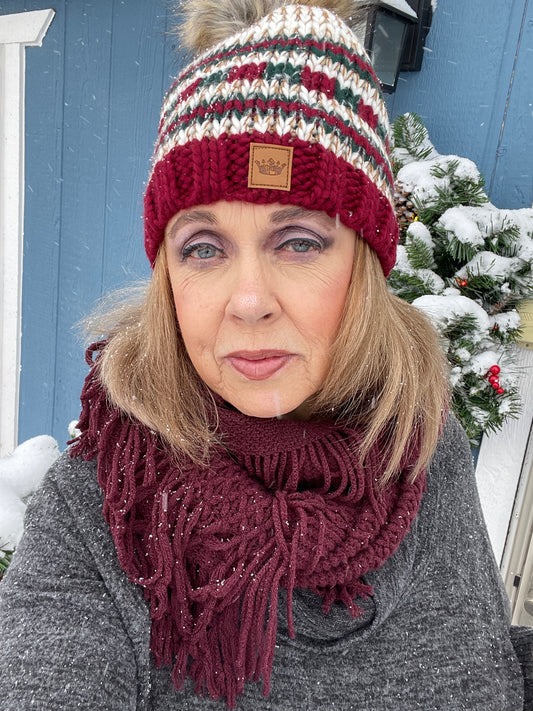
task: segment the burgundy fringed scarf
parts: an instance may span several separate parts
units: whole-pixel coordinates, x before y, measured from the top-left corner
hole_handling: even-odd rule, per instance
[[[93,366],[82,391],[81,435],[70,451],[72,455],[97,460],[99,483],[104,493],[103,514],[110,527],[121,566],[131,581],[143,586],[152,619],[151,648],[157,665],[171,665],[174,684],[180,690],[187,675],[195,681],[196,693],[225,698],[232,709],[247,680],[263,678],[264,694],[268,695],[276,637],[279,587],[286,588],[289,632],[293,637],[292,598],[294,588],[309,588],[322,598],[325,613],[334,601],[343,601],[353,617],[360,613],[353,599],[373,593],[361,576],[383,564],[395,552],[417,514],[425,484],[424,475],[410,485],[407,466],[400,480],[379,493],[375,483],[380,473],[378,452],[371,452],[364,469],[357,463],[359,432],[346,427],[272,419],[256,419],[223,407],[219,408],[220,429],[225,447],[217,446],[207,468],[192,464],[177,469],[161,439],[153,432],[109,405]],[[87,351],[89,362],[99,345]]]

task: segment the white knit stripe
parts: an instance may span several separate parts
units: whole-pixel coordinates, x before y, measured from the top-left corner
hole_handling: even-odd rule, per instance
[[[291,133],[303,141],[315,144],[319,144],[339,158],[343,159],[355,168],[363,171],[385,196],[392,206],[393,202],[393,195],[388,180],[382,176],[370,161],[365,159],[361,153],[352,151],[350,147],[346,141],[341,141],[338,135],[331,133],[327,134],[322,125],[316,126],[304,120],[298,115],[291,115],[281,124],[276,115],[266,115],[260,118],[256,115],[248,114],[239,119],[233,115],[229,114],[221,120],[209,119],[209,131],[206,131],[206,124],[202,126],[195,121],[172,135],[172,140],[166,142],[165,149],[158,158],[156,162],[160,160],[176,146],[185,145],[193,140],[201,140],[207,137],[215,139],[225,135],[240,135],[256,131],[280,135],[284,133]]]
[[[388,116],[384,103],[381,99],[378,89],[373,87],[355,71],[328,57],[318,57],[312,54],[306,54],[292,50],[276,50],[267,52],[254,51],[244,56],[235,56],[229,57],[217,63],[217,71],[228,73],[233,69],[252,64],[260,64],[265,62],[269,65],[288,64],[295,68],[302,68],[307,65],[312,72],[321,72],[329,78],[337,80],[340,90],[350,89],[355,96],[359,95],[365,104],[371,107],[383,127],[388,131]],[[180,93],[199,79],[205,78],[205,67],[198,67],[197,71],[189,78],[183,87],[177,87],[170,96],[166,97],[163,107],[163,113],[173,109]],[[180,107],[180,113],[185,113],[189,104],[196,104],[198,100],[198,95],[195,91]],[[213,96],[213,86],[203,87],[199,90]],[[237,86],[237,82],[225,81],[227,87]]]
[[[327,41],[331,40],[335,44],[342,45],[371,64],[362,43],[356,35],[335,14],[324,8],[313,6],[289,5],[275,10],[270,14],[260,20],[257,24],[243,30],[232,38],[231,46],[234,46],[256,42],[261,38],[266,39],[278,38],[285,39],[296,37],[302,38],[307,35]],[[229,43],[225,40],[202,56],[218,53],[228,47]]]
[[[250,134],[254,131],[279,135],[290,133],[312,144],[318,143],[324,148],[333,152],[337,157],[342,158],[352,165],[357,165],[362,161],[370,166],[372,165],[371,159],[361,157],[367,155],[363,147],[359,150],[353,149],[351,142],[346,137],[341,138],[336,132],[327,132],[323,124],[315,125],[299,115],[290,115],[286,117],[270,114],[260,116],[256,114],[246,113],[240,118],[234,114],[230,113],[221,118],[211,117],[201,125],[197,120],[191,123],[168,136],[159,148],[155,157],[155,163],[163,159],[168,152],[177,145],[183,145],[193,139],[200,140],[207,136],[217,138],[221,135],[228,134],[236,135],[245,134]],[[372,167],[372,179],[381,184],[388,184],[387,178],[380,172],[378,168]],[[365,123],[357,119],[360,124]]]
[[[217,67],[244,59],[243,64],[249,63],[253,50],[241,56],[236,49],[241,46],[252,45],[262,41],[287,40],[298,38],[302,39],[307,34],[320,42],[321,39],[343,47],[349,52],[358,56],[371,67],[371,62],[361,41],[354,32],[333,13],[324,8],[313,6],[290,5],[276,9],[254,25],[243,30],[234,36],[207,50],[188,65],[182,73],[183,77],[192,67],[197,66],[194,77],[205,76],[205,66],[215,55],[230,53],[231,57],[227,59],[223,58],[216,60]],[[287,48],[289,52],[301,53],[306,50]],[[261,54],[257,50],[257,56],[267,56]],[[379,97],[378,104],[383,104]],[[379,93],[374,90],[378,98]]]
[[[244,100],[253,100],[260,96],[267,100],[279,100],[289,102],[297,101],[312,108],[317,108],[329,115],[333,115],[350,127],[354,128],[366,138],[380,153],[385,154],[386,150],[384,142],[373,128],[364,120],[349,106],[328,98],[321,92],[314,90],[309,90],[301,84],[296,85],[283,81],[275,84],[261,79],[251,80],[242,80],[239,85],[235,83],[226,83],[207,86],[204,91],[196,93],[179,106],[179,114],[170,113],[167,117],[162,129],[163,134],[176,119],[191,112],[202,103],[212,105],[214,101],[226,102],[237,98],[237,93],[242,93]]]
[[[247,80],[243,82],[243,94],[253,98],[261,95],[268,99],[282,100],[288,103],[296,101],[312,108],[317,108],[329,115],[334,115],[347,126],[366,138],[369,142],[383,157],[387,156],[386,146],[377,133],[354,111],[349,107],[334,100],[327,99],[323,93],[313,90],[308,90],[300,84],[294,86],[285,81],[274,84],[259,78],[251,82]],[[186,115],[204,101],[211,106],[216,99],[224,103],[235,98],[236,86],[228,82],[205,87],[205,92],[194,93],[191,97],[180,106],[180,115]],[[165,145],[170,142],[173,146],[177,141],[176,134],[172,136],[166,135],[154,156],[155,161],[159,160],[171,149]],[[163,128],[163,133],[177,117],[171,114],[167,118]],[[197,123],[201,131],[205,132],[205,121],[203,127],[197,119],[193,119],[193,123]],[[309,121],[313,127],[315,122],[311,117]],[[257,113],[253,116],[257,122],[259,118]],[[275,133],[280,133],[280,128],[276,127]],[[263,130],[256,123],[256,130]],[[347,142],[351,139],[346,137],[343,142]]]

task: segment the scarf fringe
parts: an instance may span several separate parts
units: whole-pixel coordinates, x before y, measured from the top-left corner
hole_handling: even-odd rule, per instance
[[[194,681],[196,693],[225,698],[232,709],[247,680],[263,681],[263,693],[268,697],[277,631],[277,605],[280,586],[286,589],[289,636],[295,637],[292,603],[294,588],[309,588],[322,597],[325,614],[336,600],[344,603],[353,618],[362,613],[353,600],[371,595],[373,589],[361,579],[365,573],[378,567],[396,550],[417,513],[424,487],[424,476],[409,484],[407,475],[379,494],[375,486],[379,451],[371,454],[364,469],[357,463],[358,432],[329,427],[314,439],[303,433],[291,449],[264,454],[232,452],[233,457],[220,447],[207,468],[191,464],[178,470],[156,434],[111,406],[98,379],[98,363],[91,358],[104,344],[95,344],[86,355],[91,368],[82,393],[81,436],[73,442],[70,455],[98,461],[98,480],[104,494],[103,514],[109,524],[121,565],[131,581],[143,586],[152,619],[151,646],[157,666],[170,665],[175,688],[182,689],[188,676]]]

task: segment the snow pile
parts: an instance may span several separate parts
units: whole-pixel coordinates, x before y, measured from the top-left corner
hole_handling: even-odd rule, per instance
[[[449,174],[453,172],[455,178],[466,180],[476,183],[480,180],[480,173],[474,162],[469,159],[453,155],[437,155],[429,160],[415,161],[406,164],[398,171],[397,182],[402,185],[403,189],[410,192],[414,199],[423,203],[438,201],[439,191],[448,191],[451,185]],[[395,149],[395,156],[398,156],[399,149]]]
[[[456,272],[456,278],[465,279],[469,278],[471,274],[476,275],[487,275],[499,279],[507,279],[515,274],[520,267],[521,261],[519,258],[507,257],[486,251],[481,251],[476,254],[466,265]]]
[[[46,472],[59,456],[60,452],[56,440],[48,435],[42,435],[30,439],[19,445],[11,455],[0,459],[0,551],[11,551],[15,549],[22,535],[23,529],[23,521],[27,500],[40,484]]]
[[[433,241],[429,229],[422,222],[418,221],[413,221],[409,226],[407,230],[407,236],[411,239],[415,239],[420,241],[425,244],[428,248],[433,249]]]
[[[489,349],[488,349],[473,356],[470,361],[470,365],[471,371],[482,377],[488,372],[490,367],[496,363],[497,363],[500,356],[499,352]]]
[[[522,324],[520,315],[515,309],[507,312],[501,313],[490,317],[492,328],[497,327],[500,333],[506,335],[510,331],[514,331],[520,328]]]
[[[436,223],[437,227],[440,227],[446,231],[448,237],[456,237],[459,241],[475,246],[484,245],[484,236],[482,233],[481,227],[476,217],[479,208],[466,206],[457,206],[447,210]]]
[[[74,439],[80,436],[82,431],[78,429],[78,420],[72,420],[68,425],[68,431],[69,437],[70,439]]]
[[[439,330],[443,330],[455,321],[458,317],[471,316],[475,319],[477,327],[472,335],[474,342],[481,340],[484,337],[490,326],[489,318],[485,310],[475,302],[467,297],[461,296],[426,295],[418,298],[413,301],[413,305],[425,312],[430,318]]]

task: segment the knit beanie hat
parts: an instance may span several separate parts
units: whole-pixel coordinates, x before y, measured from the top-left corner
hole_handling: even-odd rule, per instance
[[[394,265],[398,230],[393,204],[393,180],[389,155],[389,123],[379,83],[357,34],[338,15],[354,9],[355,2],[332,0],[286,4],[281,0],[191,0],[183,4],[190,46],[204,52],[183,70],[165,97],[150,177],[145,195],[145,250],[153,266],[167,223],[179,210],[224,200],[261,204],[282,203],[324,212],[342,222],[370,244],[378,255],[386,277]],[[250,25],[250,18],[260,18]]]

